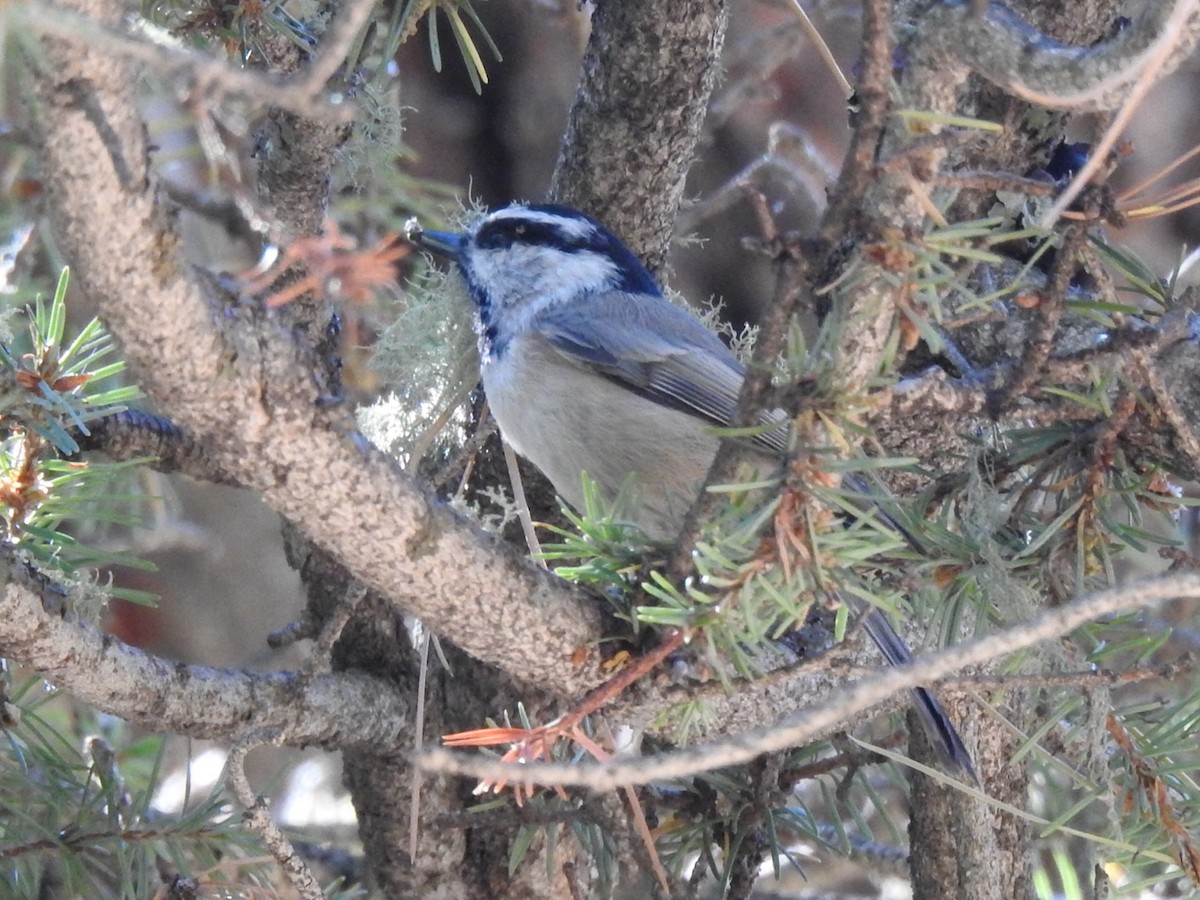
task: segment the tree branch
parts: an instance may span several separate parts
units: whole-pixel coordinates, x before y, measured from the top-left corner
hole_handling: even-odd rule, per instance
[[[806,744],[849,720],[865,714],[880,702],[901,691],[928,684],[968,666],[977,665],[1067,634],[1092,620],[1168,600],[1200,598],[1200,574],[1188,573],[1140,581],[1126,586],[1095,592],[996,632],[930,654],[907,666],[895,667],[859,681],[821,703],[804,707],[775,724],[723,740],[653,757],[608,764],[510,764],[440,749],[431,749],[417,756],[416,763],[430,773],[463,775],[510,784],[577,785],[600,791],[618,787],[692,776],[700,772],[746,763],[762,754]]]
[[[0,654],[18,659],[41,672],[58,687],[101,710],[153,728],[208,739],[236,739],[255,729],[277,729],[283,741],[293,746],[318,746],[331,749],[363,745],[396,745],[407,741],[412,708],[392,685],[378,678],[347,672],[314,676],[302,683],[291,673],[254,673],[183,664],[146,653],[92,627],[46,609],[33,581],[14,571],[0,596]]]
[[[1200,40],[1200,5],[1194,0],[1177,0],[1173,3],[1147,3],[1141,16],[1107,41],[1092,47],[1066,47],[1031,27],[1000,2],[988,3],[984,15],[977,15],[974,3],[936,3],[918,23],[918,30],[929,49],[951,55],[1015,96],[1044,107],[1084,112],[1115,109],[1122,104],[1148,65],[1165,54],[1157,74],[1159,79],[1173,72]]]
[[[12,12],[18,20],[11,26],[35,35],[84,45],[109,56],[136,61],[167,78],[184,76],[193,84],[208,92],[248,99],[329,123],[346,123],[354,117],[355,108],[339,95],[332,98],[325,95],[325,83],[340,61],[337,54],[323,54],[298,78],[268,74],[245,68],[239,68],[201,52],[167,44],[160,44],[126,31],[115,21],[107,23],[67,8],[71,4],[21,3]],[[371,4],[360,2],[340,18],[336,27],[343,44],[347,39],[345,32],[361,27],[363,16],[371,12]]]
[[[532,565],[431,498],[380,454],[360,451],[342,432],[346,425],[317,408],[318,389],[283,315],[244,306],[222,307],[208,297],[180,265],[173,237],[163,227],[146,183],[143,131],[132,103],[134,74],[124,62],[49,40],[46,45],[47,71],[33,84],[46,187],[62,252],[77,268],[80,285],[94,298],[149,398],[205,447],[211,463],[235,482],[259,491],[268,505],[301,528],[351,570],[360,581],[439,629],[440,633],[479,658],[491,661],[522,682],[551,685],[564,694],[582,693],[601,681],[595,641],[601,635],[599,610],[592,601]],[[79,8],[96,15],[113,8],[99,0],[81,0]],[[582,649],[588,656],[582,664],[571,655]]]
[[[292,843],[272,819],[268,802],[252,790],[245,768],[246,758],[250,750],[262,744],[278,744],[278,734],[267,731],[254,733],[240,740],[231,748],[226,763],[226,781],[244,809],[244,821],[247,827],[257,832],[278,863],[301,900],[325,900],[326,896],[304,861],[297,853]]]
[[[594,214],[612,228],[654,272],[662,270],[684,188],[685,177],[692,162],[716,74],[727,19],[726,0],[645,0],[635,3],[607,0],[596,4],[581,80],[550,189],[552,198]]]

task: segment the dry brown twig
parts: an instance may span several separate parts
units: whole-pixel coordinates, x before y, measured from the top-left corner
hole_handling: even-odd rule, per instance
[[[296,853],[295,848],[272,819],[267,801],[252,790],[245,769],[245,758],[254,747],[277,743],[279,736],[277,731],[260,731],[239,740],[230,749],[226,763],[226,780],[244,810],[244,823],[259,834],[268,849],[279,864],[301,900],[325,900],[325,894],[306,864]]]
[[[354,0],[346,5],[324,34],[318,53],[308,67],[296,76],[284,77],[236,67],[206,54],[181,47],[146,29],[139,33],[107,24],[52,3],[13,3],[4,13],[15,20],[14,25],[36,35],[83,44],[144,65],[165,77],[188,80],[198,94],[216,94],[272,106],[312,119],[344,124],[354,118],[355,110],[342,92],[327,92],[325,85],[343,63],[349,47],[368,20],[374,7],[374,0]]]

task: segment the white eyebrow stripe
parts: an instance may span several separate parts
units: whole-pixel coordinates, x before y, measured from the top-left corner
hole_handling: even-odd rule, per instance
[[[570,237],[581,238],[591,234],[594,230],[594,226],[588,221],[541,211],[534,211],[524,207],[513,207],[500,210],[491,214],[484,221],[497,221],[511,219],[547,225],[557,228]]]

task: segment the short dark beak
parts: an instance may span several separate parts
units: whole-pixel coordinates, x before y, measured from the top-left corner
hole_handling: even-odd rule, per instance
[[[423,230],[415,230],[409,234],[409,239],[422,248],[438,255],[457,260],[466,240],[464,235],[454,233]]]

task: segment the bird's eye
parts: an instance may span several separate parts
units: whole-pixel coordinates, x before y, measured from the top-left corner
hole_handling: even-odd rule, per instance
[[[524,236],[527,230],[526,224],[518,224],[514,226],[513,232],[518,236]]]

